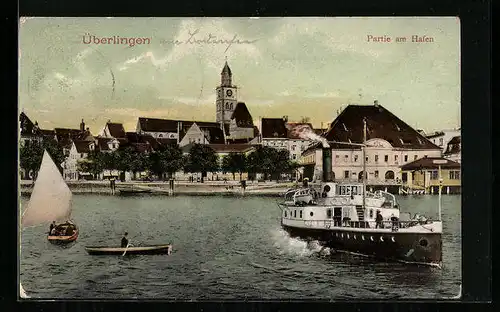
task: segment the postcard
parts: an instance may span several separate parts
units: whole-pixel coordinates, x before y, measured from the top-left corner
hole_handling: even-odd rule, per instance
[[[19,170],[20,191],[19,280],[21,300],[59,299],[280,300],[324,299],[333,300],[374,299],[456,299],[461,297],[461,212],[460,19],[452,17],[384,17],[96,18],[21,17],[19,24]]]

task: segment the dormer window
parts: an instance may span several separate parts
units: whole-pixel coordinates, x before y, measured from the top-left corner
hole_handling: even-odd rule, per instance
[[[398,124],[394,124],[396,129],[398,130],[396,131],[401,131],[401,129]]]
[[[399,138],[399,139],[401,143],[401,144],[406,145],[412,144],[411,143],[411,141],[407,139],[405,139]]]

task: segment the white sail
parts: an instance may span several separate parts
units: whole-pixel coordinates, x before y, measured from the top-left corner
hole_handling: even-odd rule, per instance
[[[60,222],[68,220],[71,214],[71,208],[72,194],[69,188],[63,179],[58,169],[47,151],[44,151],[40,169],[27,207],[22,216],[22,227],[27,227],[37,225],[44,223],[49,223],[53,221]]]
[[[26,293],[21,283],[20,284],[20,297],[23,298],[30,298]]]

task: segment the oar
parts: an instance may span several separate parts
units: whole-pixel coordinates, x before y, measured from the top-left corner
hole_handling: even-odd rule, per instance
[[[123,254],[122,255],[122,256],[126,256],[125,255],[127,251],[129,246],[132,246],[133,248],[133,245],[129,243],[128,243]]]
[[[122,256],[126,256],[125,255],[128,249],[128,247],[131,245],[129,244],[128,243],[123,254],[122,255]]]

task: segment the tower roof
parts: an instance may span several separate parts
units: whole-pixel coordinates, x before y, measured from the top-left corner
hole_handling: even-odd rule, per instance
[[[222,74],[228,73],[226,74],[231,75],[232,75],[232,73],[230,67],[228,65],[227,61],[226,61],[221,73]]]

